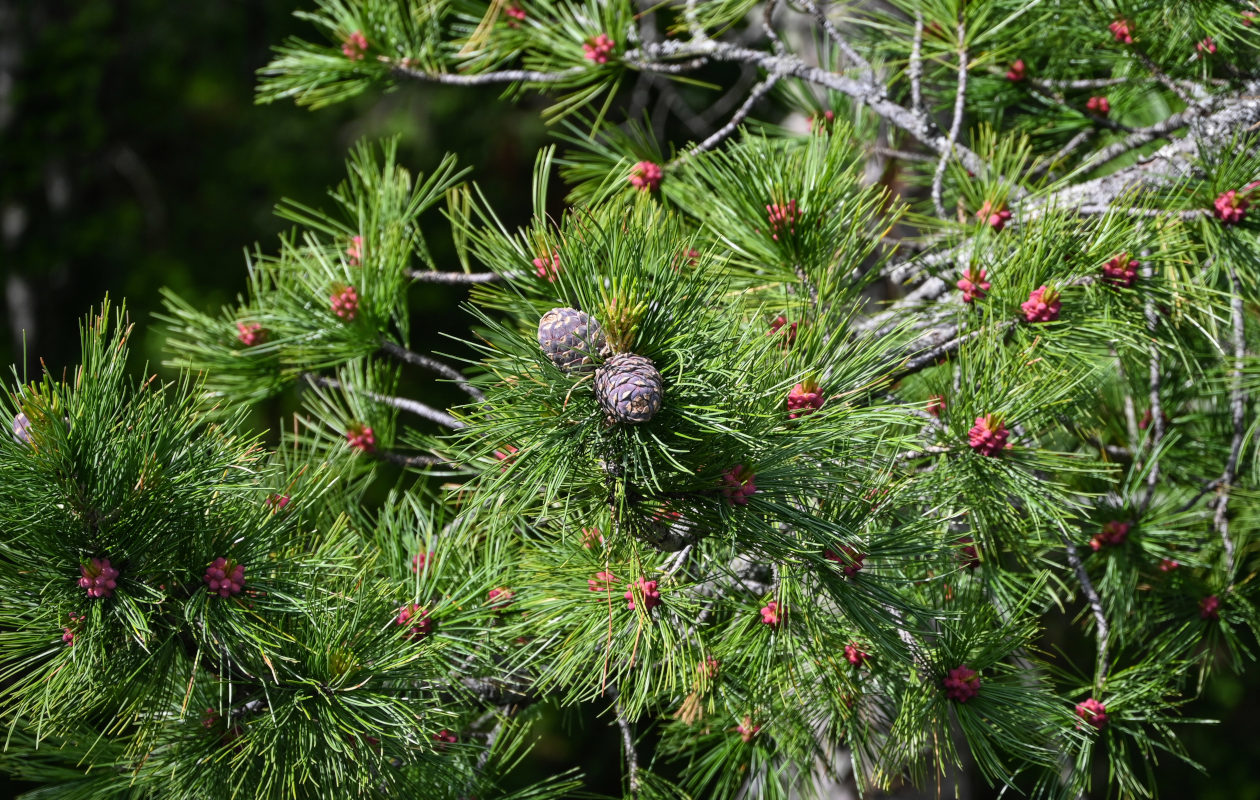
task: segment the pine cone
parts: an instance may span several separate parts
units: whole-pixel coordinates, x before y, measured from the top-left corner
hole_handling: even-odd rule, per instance
[[[662,377],[650,359],[639,355],[623,353],[611,357],[595,373],[595,394],[600,404],[612,421],[629,424],[635,424],[648,421],[661,409],[664,393]]]
[[[538,342],[545,355],[560,369],[567,373],[587,373],[595,368],[595,357],[602,358],[609,353],[605,335],[598,322],[588,314],[571,308],[553,308],[540,319],[538,330]]]

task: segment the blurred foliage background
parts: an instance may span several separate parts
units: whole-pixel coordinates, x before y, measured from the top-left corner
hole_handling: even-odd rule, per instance
[[[173,3],[161,0],[0,0],[0,279],[3,289],[0,361],[36,370],[41,362],[57,373],[78,362],[78,321],[105,294],[125,299],[138,331],[136,358],[156,370],[163,358],[161,329],[151,321],[164,285],[212,310],[233,302],[244,285],[244,252],[258,243],[267,251],[284,225],[271,211],[283,196],[318,206],[327,188],[341,179],[346,151],[357,139],[399,134],[401,161],[414,170],[429,171],[447,151],[461,157],[507,225],[521,224],[529,213],[529,182],[535,153],[550,137],[539,119],[540,101],[500,102],[498,90],[413,86],[310,113],[288,104],[258,106],[253,103],[255,72],[269,60],[269,48],[291,34],[310,33],[292,16],[296,0],[221,0],[205,3]],[[1174,762],[1160,767],[1162,795],[1207,800],[1260,800],[1260,735],[1260,671],[1252,669],[1246,678],[1219,676],[1185,712],[1187,716],[1221,719],[1221,725],[1185,727],[1182,735],[1191,754],[1207,768],[1209,778]],[[540,743],[525,769],[546,774],[577,766],[586,771],[592,789],[616,792],[619,776],[617,741],[593,714],[543,716]],[[467,292],[457,287],[426,285],[413,290],[414,313],[429,326],[416,332],[415,348],[461,353],[440,331],[465,331],[468,320],[458,306]],[[427,235],[439,261],[451,254],[442,219],[435,215]],[[436,403],[459,401],[455,392],[425,381],[426,400]],[[290,402],[283,398],[258,414],[262,426]],[[15,794],[21,788],[0,783],[0,797]]]

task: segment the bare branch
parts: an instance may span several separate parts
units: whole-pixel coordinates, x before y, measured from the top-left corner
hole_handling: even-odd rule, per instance
[[[556,72],[547,72],[527,70],[506,70],[469,74],[435,73],[397,64],[393,68],[394,73],[401,76],[423,81],[447,85],[466,86],[474,86],[507,83],[519,83],[544,84],[561,82],[580,75],[586,71],[586,67],[573,67]]]
[[[780,76],[772,73],[754,87],[745,101],[735,112],[727,123],[703,141],[696,145],[673,161],[674,166],[697,154],[706,151],[719,144],[733,133],[748,115],[757,102],[768,93],[779,80]]]
[[[877,80],[875,74],[870,63],[856,51],[844,36],[829,19],[820,5],[812,0],[801,0],[802,6],[811,13],[833,43],[838,47],[849,62],[857,66],[861,72],[864,79],[873,83]]]
[[[1244,304],[1238,275],[1231,265],[1228,269],[1231,298],[1232,339],[1234,360],[1231,376],[1232,381],[1230,397],[1233,431],[1230,453],[1220,480],[1221,493],[1216,503],[1214,523],[1225,549],[1227,569],[1232,579],[1235,563],[1235,549],[1229,529],[1228,508],[1231,488],[1236,476],[1237,468],[1245,435],[1245,412],[1247,395],[1243,382],[1245,352]]]
[[[513,280],[523,277],[525,273],[519,272],[497,273],[493,272],[475,273],[429,270],[408,270],[406,274],[410,278],[418,282],[449,284],[472,284],[496,282],[503,280]]]
[[[446,364],[434,358],[412,351],[385,338],[381,338],[381,346],[384,351],[393,357],[405,363],[432,371],[452,381],[467,394],[478,401],[484,401],[484,394],[478,389],[470,384],[458,371]]]
[[[1143,128],[1135,130],[1123,139],[1105,147],[1090,156],[1089,162],[1093,167],[1107,162],[1156,139],[1165,137],[1172,132],[1188,125],[1197,118],[1219,106],[1222,99],[1218,96],[1213,96],[1203,102],[1194,104],[1182,111],[1171,115],[1159,123]]]
[[[967,80],[967,55],[965,45],[965,25],[961,13],[957,26],[958,47],[957,51],[958,61],[956,93],[951,126],[947,135],[946,152],[940,156],[934,175],[931,190],[931,197],[938,216],[943,219],[947,217],[942,198],[944,173],[958,136],[963,120]]]
[[[922,76],[923,72],[922,57],[922,46],[924,27],[922,13],[916,11],[915,18],[915,27],[910,58],[908,68],[908,74],[911,86],[911,112],[919,116],[924,116],[922,93]]]
[[[412,413],[436,423],[454,429],[460,429],[466,427],[464,423],[442,411],[412,399],[379,394],[374,392],[348,387],[338,380],[306,372],[304,376],[311,385],[357,393],[383,404]]]
[[[1162,381],[1159,349],[1152,336],[1149,359],[1149,410],[1151,417],[1151,427],[1153,434],[1151,438],[1151,463],[1148,473],[1147,486],[1139,508],[1139,516],[1145,513],[1153,496],[1160,474],[1160,465],[1156,454],[1165,434],[1165,424],[1160,395]],[[1158,322],[1153,302],[1148,296],[1144,308],[1148,332],[1154,335]],[[1143,265],[1143,277],[1148,278],[1151,273],[1150,265]]]
[[[1088,601],[1095,619],[1097,640],[1096,685],[1101,685],[1105,679],[1108,671],[1109,626],[1102,608],[1101,601],[1083,564],[1075,546],[1060,525],[1060,536],[1066,550],[1069,562]]]
[[[774,27],[773,22],[773,16],[778,4],[778,0],[767,0],[764,5],[763,14],[763,26],[766,34],[771,42],[774,51],[778,56],[786,52],[786,48]]]
[[[639,766],[638,757],[633,738],[633,733],[629,722],[625,717],[622,705],[618,699],[614,703],[616,718],[621,733],[623,747],[627,763],[629,790],[631,797],[637,798],[640,791]]]

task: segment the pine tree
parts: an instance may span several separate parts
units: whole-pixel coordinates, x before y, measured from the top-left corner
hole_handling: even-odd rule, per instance
[[[1215,672],[1248,668],[1257,616],[1256,301],[1260,284],[1259,27],[1249,3],[898,0],[886,4],[501,0],[318,0],[312,40],[289,40],[262,74],[258,98],[321,106],[408,81],[545,93],[560,143],[538,154],[529,224],[507,226],[451,157],[425,176],[399,165],[396,142],[357,144],[326,207],[281,203],[293,231],[249,258],[246,293],[216,316],[169,292],[164,320],[177,379],[129,378],[123,367],[129,326],[107,303],[84,324],[82,366],[72,375],[15,375],[0,441],[0,566],[7,771],[46,784],[37,797],[297,797],[554,798],[581,791],[580,774],[508,789],[542,708],[595,705],[622,740],[627,798],[819,797],[902,785],[950,786],[969,763],[988,784],[1048,797],[1153,795],[1159,756],[1188,757],[1178,743],[1179,709]],[[431,282],[468,286],[468,364],[413,349],[408,294]],[[270,450],[247,419],[252,403],[297,386],[302,404]],[[403,369],[426,372],[467,396],[450,409],[398,393]],[[421,222],[443,216],[459,267],[433,258]],[[557,178],[569,192],[563,214],[546,213]]]

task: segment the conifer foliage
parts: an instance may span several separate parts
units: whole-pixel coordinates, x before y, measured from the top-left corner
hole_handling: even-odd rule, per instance
[[[179,378],[169,387],[123,374],[127,328],[105,308],[85,324],[83,364],[73,376],[19,377],[4,408],[14,434],[0,441],[0,568],[7,770],[48,784],[46,797],[567,797],[579,789],[580,774],[522,787],[512,775],[543,707],[595,707],[622,742],[627,798],[833,797],[912,782],[931,787],[971,768],[985,782],[1042,797],[1151,795],[1156,756],[1181,756],[1178,709],[1217,671],[1254,668],[1247,642],[1257,629],[1257,288],[1260,284],[1259,32],[1246,3],[1043,4],[1010,0],[571,2],[547,0],[318,0],[311,39],[287,41],[261,76],[260,98],[321,106],[408,80],[546,94],[560,142],[537,155],[531,221],[507,226],[451,157],[423,176],[399,165],[395,142],[357,145],[326,207],[282,203],[293,231],[251,258],[241,301],[216,316],[171,293],[164,322]],[[408,296],[435,282],[469,287],[468,364],[413,349]],[[250,403],[297,386],[303,402],[272,453],[245,426]],[[398,392],[404,368],[457,386],[467,402],[448,409]],[[448,230],[458,264],[436,262],[421,231]],[[546,198],[558,178],[568,191],[566,211],[549,217]],[[705,94],[733,63],[748,79]],[[692,141],[665,138],[679,124]]]

